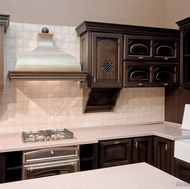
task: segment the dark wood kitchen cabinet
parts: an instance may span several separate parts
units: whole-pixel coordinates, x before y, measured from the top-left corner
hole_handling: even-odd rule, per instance
[[[0,183],[8,182],[17,181],[22,179],[22,152],[20,151],[16,151],[18,152],[13,152],[1,153],[0,156]]]
[[[132,163],[131,150],[132,143],[132,139],[118,139],[116,140],[100,141],[99,144],[99,166],[100,168],[104,167],[108,167],[120,165],[128,164]]]
[[[124,79],[123,83],[124,87],[174,87],[178,85],[178,73],[179,67],[178,63],[168,64],[166,65],[162,63],[156,63],[151,62],[151,63],[144,62],[138,63],[140,62],[128,61],[124,61]]]
[[[179,33],[178,35],[174,29],[173,33],[168,33],[168,31],[163,29],[159,31],[147,36],[135,35],[125,35],[124,40],[124,67],[123,86],[126,87],[174,87],[178,86],[179,74]],[[156,37],[153,35],[160,35],[160,37]],[[163,37],[164,34],[169,37]],[[172,36],[175,32],[176,36]]]
[[[190,38],[190,17],[189,17],[187,18],[186,18],[177,22],[178,25],[180,30],[180,85],[186,89],[190,90],[190,76],[189,72],[190,68],[190,42],[189,44]]]
[[[98,144],[83,144],[85,145],[80,145],[80,171],[83,171],[90,170],[98,168]]]
[[[124,59],[127,60],[135,60],[139,61],[144,60],[149,61],[153,61],[157,60],[163,62],[178,62],[179,60],[179,36],[176,38],[168,37],[170,38],[164,37],[154,37],[154,34],[153,34],[149,36],[137,35],[125,35],[125,43]],[[164,34],[164,28],[163,30],[163,36]]]
[[[148,163],[152,165],[153,163],[153,140],[151,136],[149,137],[141,137],[135,138],[133,139],[133,143],[132,152],[133,150],[132,157],[132,162],[135,163],[144,162]]]
[[[101,87],[110,88],[117,88],[122,87],[122,73],[123,41],[123,35],[121,34],[108,33],[92,32],[88,32],[81,36],[81,43],[80,41],[81,47],[81,58],[82,70],[85,71],[89,71],[92,77],[89,81],[88,83],[89,87],[98,88],[103,88]]]
[[[7,31],[7,29],[9,25],[10,16],[8,15],[4,15],[0,14],[0,90],[4,88],[4,33],[8,32]]]
[[[190,163],[188,163],[186,162],[175,158],[175,176],[180,179],[188,183],[190,183]]]
[[[167,139],[159,137],[154,137],[154,166],[170,174],[174,175],[174,141]]]

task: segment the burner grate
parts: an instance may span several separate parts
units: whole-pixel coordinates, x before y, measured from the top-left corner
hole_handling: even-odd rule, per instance
[[[49,141],[60,140],[74,138],[74,134],[69,130],[67,129],[63,129],[65,130],[40,130],[36,132],[22,132],[22,140],[25,142],[30,142],[45,141]]]

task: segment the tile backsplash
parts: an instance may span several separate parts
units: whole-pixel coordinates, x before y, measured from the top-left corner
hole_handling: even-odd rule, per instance
[[[7,74],[9,70],[14,70],[17,59],[23,54],[34,49],[37,45],[37,35],[43,27],[48,27],[50,32],[54,34],[54,45],[60,51],[69,53],[79,59],[80,53],[80,42],[74,27],[56,26],[51,25],[49,26],[19,23],[11,23],[6,34],[5,32],[4,49],[4,67],[5,87],[3,91],[0,91],[0,133],[11,133],[25,131],[32,131],[42,129],[57,129],[79,127],[108,126],[118,124],[127,124],[148,123],[164,121],[164,88],[127,88],[122,90],[114,112],[104,113],[96,113],[82,114],[82,90],[79,86],[79,82],[69,81],[9,81]]]

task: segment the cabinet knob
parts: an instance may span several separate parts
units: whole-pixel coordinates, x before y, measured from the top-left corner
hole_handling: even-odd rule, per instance
[[[138,86],[142,86],[143,84],[142,83],[138,83]]]
[[[168,86],[168,83],[164,83],[164,86]]]
[[[143,59],[145,57],[140,56],[139,59]]]
[[[163,59],[167,60],[170,58],[166,57]]]
[[[52,156],[54,153],[54,151],[52,149],[50,153],[51,153]]]

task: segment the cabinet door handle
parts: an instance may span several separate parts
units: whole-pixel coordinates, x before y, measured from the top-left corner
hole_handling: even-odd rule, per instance
[[[138,148],[138,142],[135,142],[135,147]]]
[[[119,141],[115,141],[114,144],[119,144],[120,142]]]
[[[168,150],[169,147],[167,143],[165,146],[165,151],[169,151]]]
[[[143,59],[145,57],[140,56],[139,59]]]

